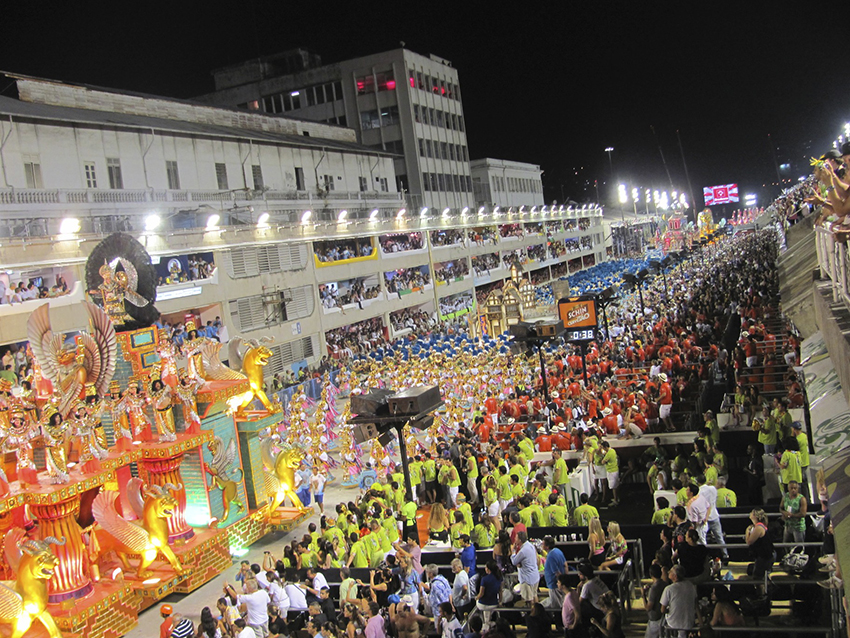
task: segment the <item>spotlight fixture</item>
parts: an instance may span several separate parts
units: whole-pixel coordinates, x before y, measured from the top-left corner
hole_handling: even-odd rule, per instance
[[[304,224],[308,223],[312,215],[312,211],[311,210],[307,210],[302,214],[301,219],[301,223]]]
[[[208,231],[217,229],[220,219],[220,215],[215,213],[208,216],[206,224],[206,229]]]
[[[159,226],[161,222],[159,215],[155,214],[151,214],[146,217],[144,222],[145,230],[149,232],[156,230]]]

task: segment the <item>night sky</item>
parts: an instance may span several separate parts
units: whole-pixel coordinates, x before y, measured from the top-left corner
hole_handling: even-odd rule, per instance
[[[675,131],[679,130],[693,186],[700,206],[702,186],[738,182],[743,192],[758,192],[760,204],[778,192],[776,165],[790,164],[780,174],[791,181],[808,172],[808,156],[823,153],[850,119],[850,84],[846,80],[846,47],[812,4],[783,9],[775,3],[710,3],[712,8],[695,8],[694,3],[487,3],[314,3],[255,0],[213,2],[6,3],[0,69],[19,73],[184,98],[213,90],[211,69],[297,47],[309,48],[330,62],[396,48],[402,40],[408,49],[449,59],[459,71],[471,158],[490,156],[541,164],[547,200],[596,201],[595,179],[604,202],[613,192],[606,146],[613,146],[614,172],[619,181],[643,187],[670,188],[659,150],[660,143],[675,189],[688,190]],[[777,148],[775,164],[767,134]]]

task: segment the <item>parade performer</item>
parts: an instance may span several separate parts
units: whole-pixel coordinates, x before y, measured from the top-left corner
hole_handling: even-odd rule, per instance
[[[33,458],[33,447],[32,442],[38,435],[38,429],[35,422],[30,419],[28,412],[21,407],[13,407],[12,409],[4,412],[0,418],[0,448],[5,452],[15,451],[18,479],[22,486],[38,485],[37,471]]]
[[[179,384],[172,390],[178,401],[182,404],[183,416],[186,434],[199,434],[201,430],[201,420],[198,414],[197,409],[196,394],[203,387],[204,382],[190,377],[185,369],[179,369]]]
[[[176,440],[176,429],[172,409],[172,388],[164,383],[159,377],[153,377],[150,388],[150,401],[154,409],[154,416],[159,435],[160,442],[170,442]]]
[[[44,436],[46,468],[52,484],[66,484],[70,479],[67,466],[68,448],[70,441],[70,424],[64,420],[58,408],[60,399],[54,395],[42,410],[41,427]]]

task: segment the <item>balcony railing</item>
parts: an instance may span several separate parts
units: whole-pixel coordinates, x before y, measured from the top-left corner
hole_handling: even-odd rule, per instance
[[[816,234],[816,243],[818,262],[822,277],[830,280],[834,302],[842,301],[850,310],[850,251],[848,251],[848,241],[850,241],[850,230],[833,230],[819,226],[815,228]]]

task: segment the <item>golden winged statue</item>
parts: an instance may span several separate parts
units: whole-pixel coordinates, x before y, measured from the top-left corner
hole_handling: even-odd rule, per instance
[[[140,556],[136,574],[142,580],[152,575],[149,568],[160,552],[179,576],[186,572],[168,543],[168,519],[178,507],[178,501],[172,492],[183,488],[169,483],[163,486],[146,486],[139,478],[132,478],[128,485],[128,495],[131,506],[140,519],[139,523],[128,521],[119,515],[115,505],[119,494],[114,491],[103,491],[93,500],[92,511],[94,518],[102,529],[96,530],[94,541],[97,545],[97,553],[100,557],[111,550],[115,551],[126,571],[133,571],[127,555],[136,554]]]
[[[40,621],[50,638],[62,638],[62,635],[47,607],[48,599],[48,584],[57,565],[57,559],[50,547],[51,544],[64,545],[66,541],[49,536],[41,540],[25,540],[25,532],[19,528],[13,528],[4,537],[4,553],[9,564],[17,575],[16,580],[11,584],[0,582],[0,623],[12,625],[12,638],[20,638],[26,634],[36,620]]]
[[[273,338],[266,337],[259,340],[253,339],[245,340],[238,336],[230,340],[229,349],[230,363],[241,366],[242,374],[248,379],[251,390],[233,397],[227,401],[231,411],[238,417],[244,416],[246,410],[257,397],[269,413],[273,413],[279,410],[269,399],[264,390],[264,369],[272,355],[271,350],[265,345],[274,342]],[[240,348],[244,343],[248,346],[242,354]]]
[[[71,348],[65,345],[65,334],[54,333],[51,326],[48,303],[43,304],[32,313],[27,324],[27,333],[32,351],[44,377],[50,380],[56,393],[61,395],[59,410],[63,416],[67,416],[73,403],[78,399],[84,398],[84,390],[87,383],[93,383],[99,397],[107,395],[110,382],[115,372],[117,357],[117,340],[114,325],[105,311],[91,302],[83,301],[83,305],[89,316],[90,328],[88,332],[81,332],[75,338],[75,347]]]
[[[131,261],[122,257],[117,257],[110,261],[105,261],[98,271],[103,281],[96,290],[88,291],[91,296],[101,298],[106,312],[114,324],[120,326],[133,320],[125,311],[125,301],[137,307],[144,307],[148,305],[149,301],[137,293],[138,281],[138,273]]]
[[[304,506],[295,491],[295,472],[299,467],[304,456],[303,450],[293,447],[285,446],[281,449],[277,449],[277,445],[280,441],[278,435],[273,435],[260,441],[261,453],[266,471],[266,487],[271,496],[272,502],[267,514],[270,515],[289,498],[294,508],[300,511],[311,509]]]
[[[238,498],[238,483],[230,478],[231,467],[237,458],[237,448],[235,440],[231,438],[226,448],[221,437],[215,436],[206,446],[212,457],[210,464],[204,463],[204,470],[211,475],[213,486],[221,490],[223,511],[220,521],[225,522],[229,515],[231,502],[237,507],[240,513],[245,509],[244,505]],[[235,468],[238,473],[241,481],[242,473],[241,468]]]

